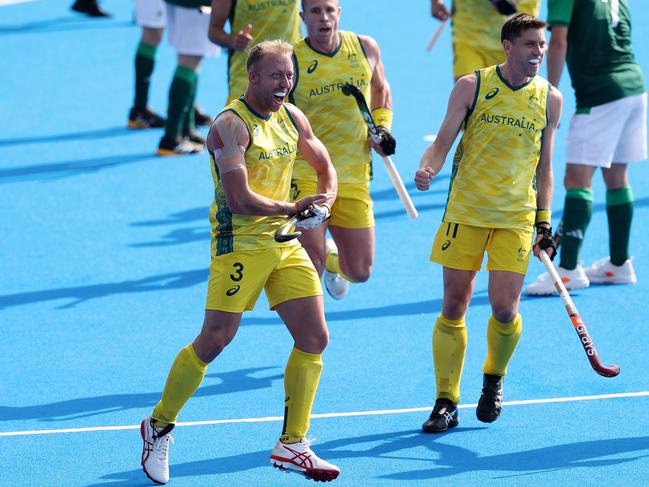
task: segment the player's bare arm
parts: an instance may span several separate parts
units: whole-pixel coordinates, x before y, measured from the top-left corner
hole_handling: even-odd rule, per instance
[[[552,201],[553,189],[552,154],[556,130],[560,121],[562,109],[562,96],[557,88],[551,86],[548,108],[548,123],[543,132],[540,157],[536,172],[537,188],[537,208],[540,209],[550,210]],[[537,223],[537,234],[533,251],[534,255],[538,257],[541,246],[539,244],[549,233],[551,239],[550,223]],[[546,248],[551,258],[556,249],[551,248]],[[546,232],[539,231],[539,227],[545,228]]]
[[[460,130],[467,114],[471,108],[477,87],[477,80],[476,75],[472,74],[463,77],[458,80],[450,96],[445,117],[442,123],[435,142],[428,147],[422,157],[420,167],[415,174],[415,182],[418,189],[424,191],[429,189],[431,181],[442,168],[448,153]]]
[[[367,143],[383,157],[394,154],[396,147],[396,141],[391,133],[392,113],[392,105],[391,90],[386,78],[379,45],[373,37],[360,35],[359,36],[360,41],[367,56],[368,61],[372,69],[372,77],[370,81],[370,90],[371,94],[370,107],[378,131],[381,137],[381,144],[376,144],[370,136]]]
[[[247,48],[253,37],[251,34],[253,26],[249,25],[239,32],[227,33],[224,28],[232,7],[232,0],[212,0],[211,4],[210,25],[209,23],[208,36],[210,41],[227,49],[238,51],[243,51]]]
[[[567,44],[568,26],[552,26],[550,42],[549,43],[547,53],[547,59],[548,81],[554,86],[558,86],[563,70],[566,58],[567,50]]]
[[[225,112],[218,116],[214,123],[206,141],[209,151],[214,154],[219,172],[220,179],[223,186],[228,207],[232,213],[264,216],[269,215],[293,215],[307,208],[313,201],[301,201],[294,203],[274,200],[258,194],[251,190],[248,183],[248,174],[245,163],[245,151],[250,141],[248,132],[244,123],[238,116],[231,112]]]

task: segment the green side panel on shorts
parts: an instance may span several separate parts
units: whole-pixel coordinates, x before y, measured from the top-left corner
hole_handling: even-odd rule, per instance
[[[233,252],[232,218],[232,214],[227,206],[227,204],[224,191],[222,186],[219,186],[215,192],[215,199],[218,206],[218,210],[216,214],[216,218],[218,222],[216,229],[219,232],[216,236],[216,256],[227,254]]]

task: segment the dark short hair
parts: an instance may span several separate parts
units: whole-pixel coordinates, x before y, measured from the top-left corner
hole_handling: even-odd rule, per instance
[[[521,36],[522,32],[529,29],[543,29],[547,27],[547,23],[527,13],[518,13],[506,21],[501,30],[501,42],[505,40],[512,41]]]

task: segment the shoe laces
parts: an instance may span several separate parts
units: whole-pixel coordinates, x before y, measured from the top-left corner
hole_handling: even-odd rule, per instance
[[[153,452],[159,461],[164,461],[167,459],[168,453],[169,443],[175,443],[174,439],[170,433],[160,437],[155,438],[153,444]]]

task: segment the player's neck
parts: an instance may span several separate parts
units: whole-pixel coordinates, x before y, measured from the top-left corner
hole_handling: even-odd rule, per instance
[[[248,90],[243,96],[243,98],[248,106],[255,112],[259,115],[265,118],[271,114],[272,110],[264,104],[261,100]]]
[[[503,64],[499,65],[500,72],[503,78],[513,87],[520,86],[530,81],[531,77],[524,73],[520,72],[512,67],[512,65],[507,62]]]
[[[307,38],[311,47],[316,50],[323,53],[328,54],[332,53],[338,49],[340,42],[340,35],[338,30],[334,34],[325,39],[318,39],[314,37],[309,36]]]

